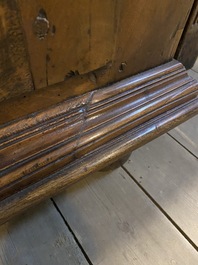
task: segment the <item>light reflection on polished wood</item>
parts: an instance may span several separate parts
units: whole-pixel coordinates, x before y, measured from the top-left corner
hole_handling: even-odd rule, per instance
[[[38,112],[32,113],[19,119],[2,125],[0,129],[1,140],[0,145],[1,150],[0,195],[0,221],[4,222],[16,213],[60,191],[65,187],[91,172],[99,169],[111,163],[120,157],[162,134],[194,115],[198,112],[198,83],[189,76],[181,63],[173,61],[101,89],[92,91],[77,97],[72,98]]]

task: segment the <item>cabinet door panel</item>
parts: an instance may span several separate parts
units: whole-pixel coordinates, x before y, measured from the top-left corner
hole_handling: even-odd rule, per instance
[[[19,0],[24,29],[26,34],[32,71],[36,88],[40,88],[63,81],[64,79],[91,72],[102,67],[106,68],[101,76],[94,76],[93,81],[97,87],[107,83],[116,81],[166,62],[173,58],[187,19],[194,0],[178,0],[174,1],[170,0],[163,1],[153,0],[148,1],[144,0],[135,1],[131,0],[116,1],[110,0],[87,0],[67,1],[61,0],[57,1],[51,0]]]

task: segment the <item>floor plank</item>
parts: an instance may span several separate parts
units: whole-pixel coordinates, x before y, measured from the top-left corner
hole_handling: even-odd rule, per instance
[[[132,153],[128,161],[123,165],[141,185],[155,200],[188,236],[198,247],[198,166],[197,159],[187,151],[179,144],[168,135],[164,135],[159,138],[151,142]]]
[[[198,157],[198,115],[177,127],[169,132],[169,134],[173,137],[184,146],[192,153],[197,157]]]
[[[192,70],[188,70],[188,74],[195,79],[198,80],[198,72],[193,69],[197,69],[195,68],[190,69]]]
[[[47,202],[33,210],[28,212],[22,216],[0,227],[0,265],[62,265],[66,264],[71,265],[86,265],[88,264],[85,259],[63,221],[56,209],[51,202]]]
[[[192,69],[196,72],[198,73],[198,56],[197,59]]]
[[[71,187],[64,193],[54,198],[56,203],[83,247],[93,264],[110,265],[108,264],[119,265],[126,265],[130,264],[149,265],[153,264],[166,265],[175,264],[192,265],[198,264],[198,255],[196,251],[188,242],[160,211],[148,198],[126,173],[122,168],[107,174],[101,173],[94,174]]]
[[[197,157],[198,157],[198,115],[193,118],[182,124],[169,132],[169,134],[182,144],[184,146]],[[198,80],[198,73],[197,73],[194,71],[190,70],[188,71],[189,75]],[[198,59],[197,62],[194,67],[195,67],[196,70],[196,64],[198,64]]]

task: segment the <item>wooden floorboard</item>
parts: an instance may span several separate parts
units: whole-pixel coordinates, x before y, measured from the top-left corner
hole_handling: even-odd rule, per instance
[[[192,153],[197,157],[198,157],[198,115],[193,118],[182,124],[169,132],[170,135],[175,138],[175,140],[179,142]],[[194,78],[198,80],[198,60],[197,60],[194,66],[193,70],[189,70],[188,73]]]
[[[32,210],[8,223],[0,227],[0,265],[66,265],[86,265],[88,264],[85,259],[65,224],[53,204],[49,201]]]
[[[169,135],[164,135],[132,153],[128,161],[123,165],[130,173],[175,222],[194,243],[194,244],[198,246],[198,166],[197,159],[192,155],[173,139]]]
[[[84,180],[71,187],[64,193],[54,198],[54,200],[89,257],[93,264],[110,265],[108,264],[119,265],[136,264],[143,265],[158,264],[162,265],[175,264],[182,264],[189,265],[198,264],[198,256],[196,251],[189,243],[171,223],[151,201],[123,169],[120,168],[107,174],[101,173],[93,174]]]
[[[182,145],[194,155],[198,158],[198,115],[196,116],[184,123],[172,130],[167,134],[169,134],[177,141]]]

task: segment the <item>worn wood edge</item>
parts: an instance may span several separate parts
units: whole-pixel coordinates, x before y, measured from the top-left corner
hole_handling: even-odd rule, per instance
[[[153,80],[147,73],[133,77],[132,82],[124,80],[120,83],[100,90],[93,91],[84,95],[63,102],[46,110],[4,125],[0,130],[2,134],[0,154],[1,158],[0,185],[0,214],[2,213],[2,220],[7,220],[13,213],[20,211],[50,195],[56,193],[64,186],[68,185],[91,172],[106,166],[130,151],[153,139],[184,121],[197,113],[198,95],[198,83],[188,76],[184,68],[174,60],[172,67],[167,71],[166,64]],[[56,159],[52,160],[54,153]]]
[[[150,76],[147,83],[143,83],[143,87],[138,87],[134,88],[134,83],[137,84],[136,80],[128,85],[128,82],[118,87],[117,92],[109,98],[111,87],[85,95],[85,97],[76,98],[71,101],[67,101],[44,112],[27,119],[23,119],[13,124],[5,126],[1,130],[1,156],[0,189],[6,177],[9,182],[13,177],[8,173],[15,174],[19,171],[14,168],[20,168],[23,173],[19,178],[32,172],[37,171],[44,166],[56,161],[48,156],[46,161],[37,159],[38,156],[45,158],[45,154],[53,153],[53,150],[58,148],[56,155],[59,160],[63,156],[74,153],[70,161],[79,155],[79,150],[82,156],[90,150],[90,146],[96,148],[98,145],[98,140],[103,140],[106,136],[104,143],[115,137],[140,124],[166,110],[166,111],[186,100],[186,97],[194,97],[197,93],[197,86],[195,81],[188,77],[184,70],[184,74],[176,76],[172,79],[164,80],[160,79],[154,84],[149,84]],[[24,161],[27,165],[28,161],[33,161],[34,166],[27,171],[27,166],[23,167]],[[102,92],[102,99],[99,101],[94,99]],[[173,105],[167,104],[172,102]],[[83,147],[84,153],[81,152]],[[123,128],[127,126],[131,125],[127,128]]]
[[[35,184],[25,189],[14,196],[12,196],[0,202],[0,224],[4,223],[14,216],[30,207],[39,203],[44,199],[59,193],[65,189],[65,187],[73,183],[92,172],[100,169],[116,160],[125,154],[132,151],[159,136],[197,114],[198,114],[198,97],[189,103],[184,105],[177,110],[172,111],[167,115],[162,115],[155,120],[149,121],[144,126],[140,126],[135,133],[129,132],[119,138],[109,142],[104,151],[98,150],[75,161],[55,174],[53,174],[46,179]]]
[[[109,64],[104,67],[83,75],[73,77],[63,82],[40,89],[35,91],[22,94],[20,96],[1,102],[0,115],[0,128],[9,122],[12,123],[16,123],[16,120],[24,119],[25,116],[28,116],[32,117],[32,112],[35,115],[42,112],[48,111],[56,105],[60,104],[63,102],[78,96],[79,100],[82,95],[91,91],[96,91],[96,83],[92,81],[92,75],[101,76],[110,68]],[[136,86],[137,84],[150,76],[151,81],[163,74],[162,78],[166,78],[166,75],[172,75],[168,73],[171,69],[174,75],[176,71],[184,71],[182,64],[174,60],[170,61],[170,62],[145,71],[143,77],[141,72],[139,75],[132,76],[120,81],[113,84],[107,84],[103,83],[99,84],[99,88],[97,91],[101,91],[98,95],[108,88],[110,93],[120,86],[121,88],[124,82],[126,84],[132,83],[136,80],[137,81]],[[138,81],[138,76],[142,79]]]

